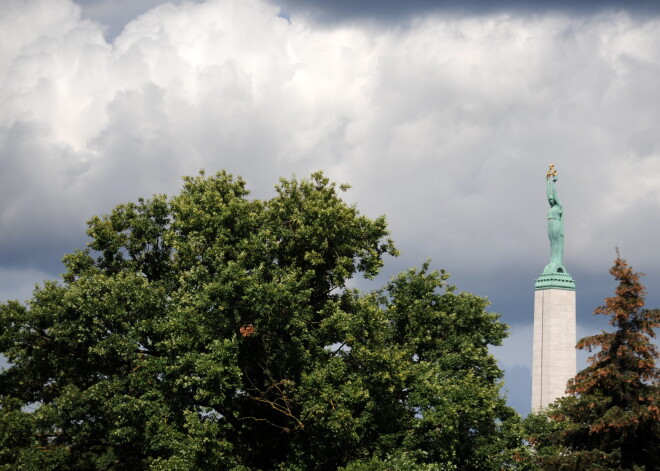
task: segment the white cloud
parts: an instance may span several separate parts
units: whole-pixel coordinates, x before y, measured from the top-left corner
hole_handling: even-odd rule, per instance
[[[159,5],[133,20],[111,44],[103,38],[103,26],[82,18],[79,7],[67,0],[11,1],[4,8],[0,23],[0,256],[13,262],[50,246],[49,258],[60,259],[62,250],[81,240],[85,219],[124,201],[156,192],[176,193],[181,175],[224,168],[245,176],[258,197],[267,194],[278,177],[323,168],[334,178],[353,184],[352,197],[367,214],[387,213],[394,235],[411,266],[431,255],[436,263],[457,270],[498,276],[511,270],[529,270],[532,278],[546,263],[544,176],[547,163],[555,162],[560,174],[559,191],[566,208],[566,258],[569,269],[600,273],[613,257],[612,247],[619,244],[630,261],[641,260],[651,268],[660,264],[654,236],[660,229],[660,137],[656,130],[660,115],[660,18],[634,19],[622,13],[578,17],[497,15],[474,17],[429,16],[404,27],[355,24],[320,27],[299,17],[289,24],[272,5],[256,0],[231,0]],[[644,266],[652,282],[660,277]]]

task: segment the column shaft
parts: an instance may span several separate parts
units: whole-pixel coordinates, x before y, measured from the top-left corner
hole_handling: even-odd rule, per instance
[[[534,342],[532,376],[532,411],[537,411],[565,394],[567,381],[576,375],[576,307],[574,290],[551,288],[535,290],[534,315]]]

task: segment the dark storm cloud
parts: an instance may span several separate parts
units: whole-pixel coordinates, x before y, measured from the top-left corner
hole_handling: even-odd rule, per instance
[[[287,18],[295,17],[302,15],[313,18],[322,23],[350,22],[367,20],[391,24],[404,22],[412,18],[429,14],[484,15],[501,13],[536,14],[551,12],[561,12],[571,14],[591,14],[600,12],[625,10],[635,15],[660,14],[660,0],[586,0],[582,1],[566,0],[499,0],[495,1],[481,0],[354,0],[266,0],[280,8],[280,14]],[[159,5],[164,4],[163,0],[75,0],[82,8],[83,17],[104,24],[104,36],[111,41],[120,34],[126,24],[138,16]],[[169,0],[174,4],[180,4],[182,0]],[[205,0],[189,0],[195,3],[204,3]]]
[[[484,15],[496,13],[513,13],[534,14],[550,12],[589,14],[613,10],[625,10],[640,14],[657,14],[660,10],[660,3],[656,0],[633,0],[629,1],[613,0],[587,0],[583,1],[567,0],[543,0],[539,1],[519,0],[441,0],[335,0],[331,1],[321,0],[269,0],[275,4],[281,6],[283,13],[294,17],[298,13],[310,14],[321,21],[330,22],[368,19],[392,22],[399,22],[408,18],[433,13],[447,13],[461,15]]]

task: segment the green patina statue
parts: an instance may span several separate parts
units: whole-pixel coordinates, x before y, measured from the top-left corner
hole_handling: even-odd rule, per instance
[[[547,196],[550,207],[548,211],[548,234],[551,250],[550,263],[544,271],[546,273],[565,272],[563,265],[564,233],[563,208],[561,203],[557,196],[556,183],[558,179],[556,170],[554,170],[554,164],[551,164],[548,172],[546,176],[547,192]]]
[[[547,221],[548,235],[550,243],[550,262],[536,281],[536,289],[556,288],[567,289],[575,289],[575,282],[568,273],[563,263],[564,239],[564,230],[563,207],[557,195],[556,183],[558,179],[554,164],[551,164],[546,176],[546,182],[547,196],[550,207],[547,214]]]

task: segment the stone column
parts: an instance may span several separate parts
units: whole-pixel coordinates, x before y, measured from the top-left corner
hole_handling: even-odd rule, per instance
[[[567,272],[549,274],[543,274],[536,280],[534,307],[534,342],[532,376],[532,411],[538,411],[565,394],[567,381],[576,375],[576,301],[575,282]]]

